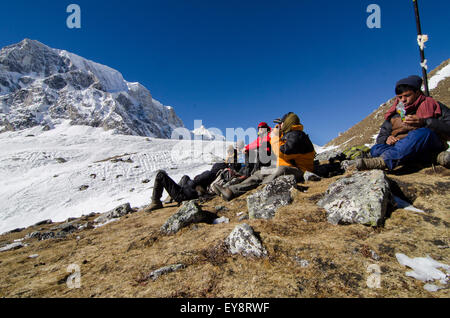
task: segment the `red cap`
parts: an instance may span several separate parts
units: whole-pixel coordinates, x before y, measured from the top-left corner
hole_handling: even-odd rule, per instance
[[[261,128],[269,128],[269,126],[266,122],[262,122],[258,125],[258,129]]]

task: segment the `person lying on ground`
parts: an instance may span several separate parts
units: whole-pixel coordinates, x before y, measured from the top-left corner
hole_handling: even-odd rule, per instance
[[[213,164],[212,169],[205,171],[199,175],[195,176],[193,180],[188,176],[183,176],[178,184],[171,178],[168,176],[167,172],[163,170],[159,170],[156,175],[151,200],[151,204],[144,211],[149,212],[163,208],[163,204],[160,200],[165,189],[169,195],[169,197],[166,203],[171,203],[175,201],[178,203],[185,201],[197,199],[208,192],[205,190],[215,181],[220,172],[226,169],[231,169],[234,171],[241,169],[241,164],[237,162],[237,150],[231,144],[227,150],[227,155],[225,162]]]
[[[160,201],[165,189],[169,195],[169,197],[166,203],[170,203],[174,201],[178,203],[185,201],[197,199],[201,196],[206,193],[205,189],[214,181],[219,171],[228,167],[228,163],[217,163],[213,165],[212,169],[204,172],[196,176],[193,180],[188,176],[183,176],[178,184],[171,178],[168,176],[167,172],[163,170],[159,170],[156,175],[151,200],[151,204],[144,211],[149,212],[163,208],[163,203]]]
[[[280,120],[275,121],[278,125],[273,129],[270,135],[271,141],[270,141],[272,150],[277,157],[277,167],[273,173],[269,174],[265,174],[262,170],[258,171],[241,183],[227,187],[223,187],[219,185],[214,185],[216,192],[221,193],[222,197],[228,201],[257,187],[261,184],[266,184],[276,179],[277,177],[285,175],[294,175],[298,183],[303,181],[303,175],[305,171],[313,172],[315,152],[313,145],[308,135],[304,132],[298,116],[292,112],[287,114]]]
[[[446,106],[430,97],[426,97],[421,90],[422,78],[414,75],[397,82],[395,90],[397,96],[395,102],[385,115],[385,119],[375,144],[370,151],[372,158],[357,159],[356,166],[357,170],[385,169],[392,170],[398,166],[414,163],[429,163],[434,161],[445,167],[449,168],[450,158],[450,153],[445,151],[448,147],[447,141],[450,140],[450,111]]]

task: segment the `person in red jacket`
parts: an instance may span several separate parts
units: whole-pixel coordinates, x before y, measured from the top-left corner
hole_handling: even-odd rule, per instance
[[[270,135],[271,129],[269,125],[265,122],[261,122],[258,126],[258,138],[243,149],[245,156],[245,166],[240,173],[248,177],[258,170],[263,166],[271,166],[271,152]]]

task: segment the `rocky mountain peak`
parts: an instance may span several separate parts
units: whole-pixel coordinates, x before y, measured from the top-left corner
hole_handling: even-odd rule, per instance
[[[0,52],[0,132],[10,130],[19,130],[39,125],[50,128],[64,120],[70,120],[72,125],[86,125],[114,130],[118,133],[165,138],[170,138],[172,130],[185,126],[172,107],[166,107],[153,98],[149,90],[140,84],[127,82],[120,72],[107,66],[88,60],[70,52],[51,48],[35,40],[25,39],[19,43],[5,47]]]

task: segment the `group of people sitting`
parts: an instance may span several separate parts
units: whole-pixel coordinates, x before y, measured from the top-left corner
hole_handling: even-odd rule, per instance
[[[155,180],[151,204],[146,209],[147,213],[164,207],[161,199],[164,189],[168,192],[170,201],[182,202],[199,198],[210,191],[229,201],[259,186],[270,182],[283,175],[293,175],[298,182],[303,182],[305,172],[315,173],[314,159],[316,154],[312,143],[297,115],[291,112],[273,122],[277,125],[272,129],[265,121],[258,125],[258,139],[245,147],[230,147],[225,162],[214,164],[211,170],[206,171],[192,179],[185,175],[178,184],[169,177],[165,171],[158,171]],[[423,94],[421,90],[422,80],[419,76],[411,76],[397,82],[395,89],[396,93],[396,100],[385,116],[385,121],[382,126],[375,145],[370,150],[371,158],[357,159],[355,168],[359,170],[378,169],[392,170],[398,166],[418,162],[432,162],[450,168],[450,152],[447,152],[450,135],[450,111],[446,106]],[[228,183],[224,184],[217,181],[225,171],[228,175]],[[272,156],[276,156],[276,169],[261,169],[265,167],[271,167]],[[245,155],[245,163],[240,163],[238,159],[239,151]]]

